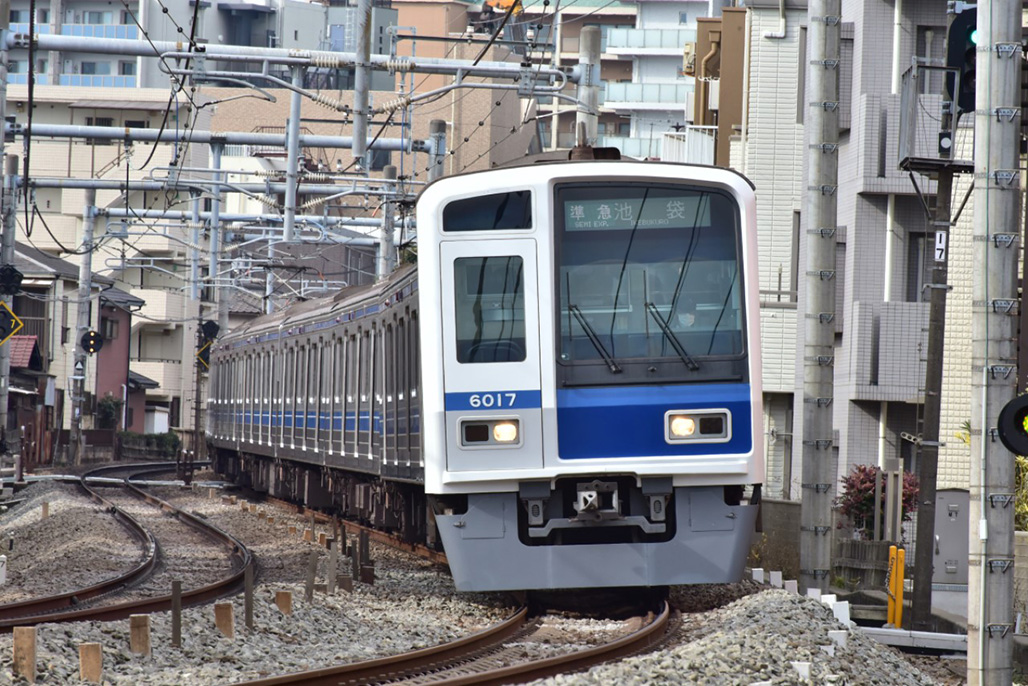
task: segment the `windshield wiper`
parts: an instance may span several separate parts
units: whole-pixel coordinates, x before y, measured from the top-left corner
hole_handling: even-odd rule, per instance
[[[686,351],[679,340],[672,331],[655,306],[653,302],[646,302],[645,307],[657,323],[662,333],[670,343],[684,363],[693,371],[699,370],[699,365]]]
[[[571,303],[568,308],[585,332],[589,340],[600,355],[612,373],[621,373],[622,369],[614,359],[607,351],[591,326],[586,319],[578,306]]]

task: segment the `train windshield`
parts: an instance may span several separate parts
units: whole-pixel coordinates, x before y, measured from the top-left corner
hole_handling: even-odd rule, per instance
[[[740,365],[718,365],[710,360],[742,359],[744,351],[744,316],[740,251],[740,212],[736,202],[726,193],[691,185],[612,184],[566,185],[557,187],[556,217],[558,250],[559,333],[558,358],[563,366],[595,366],[606,372],[593,380],[600,383],[618,382],[609,375],[625,376],[624,382],[662,381],[693,376],[708,378],[711,368],[737,376]],[[651,365],[655,361],[665,363],[656,368]]]

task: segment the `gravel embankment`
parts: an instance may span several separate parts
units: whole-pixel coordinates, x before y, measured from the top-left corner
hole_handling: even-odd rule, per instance
[[[269,507],[275,523],[209,496],[205,487],[190,493],[177,489],[160,489],[158,495],[202,516],[242,540],[257,556],[259,567],[253,631],[243,626],[243,598],[234,598],[235,638],[223,638],[215,627],[211,606],[184,610],[182,648],[172,648],[170,614],[160,613],[151,616],[153,653],[147,658],[130,653],[128,621],[39,626],[37,684],[78,684],[78,645],[95,641],[103,645],[104,681],[112,686],[219,685],[288,672],[373,658],[443,643],[492,624],[508,614],[511,608],[499,594],[458,594],[447,574],[437,566],[373,545],[377,581],[372,586],[358,584],[353,592],[316,593],[313,603],[305,601],[303,584],[311,550],[319,554],[319,581],[325,580],[328,556],[323,548],[287,534],[291,523],[302,533],[306,520]],[[851,631],[846,648],[836,648],[833,657],[821,648],[832,645],[827,631],[843,628],[827,608],[815,600],[749,583],[730,585],[673,588],[672,602],[687,611],[676,639],[665,649],[575,675],[567,675],[540,682],[547,685],[622,684],[803,684],[789,662],[811,662],[812,684],[824,684],[831,674],[848,684],[957,684],[959,680],[933,679],[898,652]],[[48,565],[35,565],[27,575],[40,585],[66,574],[65,565],[86,565],[74,553],[83,550],[81,529],[31,525],[38,516],[38,502],[29,501],[0,516],[0,534],[22,520],[18,542],[45,555],[53,548],[72,552]],[[583,645],[591,644],[613,628],[604,621],[560,619],[557,625],[579,634]],[[25,683],[13,677],[11,636],[0,636],[0,683]],[[34,498],[36,488],[51,502],[51,519],[62,510],[54,486],[36,485],[24,492]],[[275,591],[288,590],[293,593],[293,614],[286,616],[274,604]],[[550,649],[526,644],[525,650],[549,655]],[[933,675],[943,674],[936,662],[924,665]],[[349,570],[348,558],[340,557],[340,571]],[[87,529],[99,518],[89,517]]]

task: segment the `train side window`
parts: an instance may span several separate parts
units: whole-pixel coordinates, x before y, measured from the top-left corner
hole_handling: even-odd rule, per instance
[[[457,358],[460,363],[485,363],[525,361],[524,265],[521,256],[461,257],[454,261],[455,313]]]
[[[525,190],[465,198],[448,203],[443,210],[443,231],[450,232],[500,230],[523,230],[532,228],[531,191]]]

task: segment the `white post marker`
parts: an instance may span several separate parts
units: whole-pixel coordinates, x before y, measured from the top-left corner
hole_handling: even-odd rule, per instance
[[[7,555],[0,555],[0,586],[4,585],[6,584],[7,570]]]

